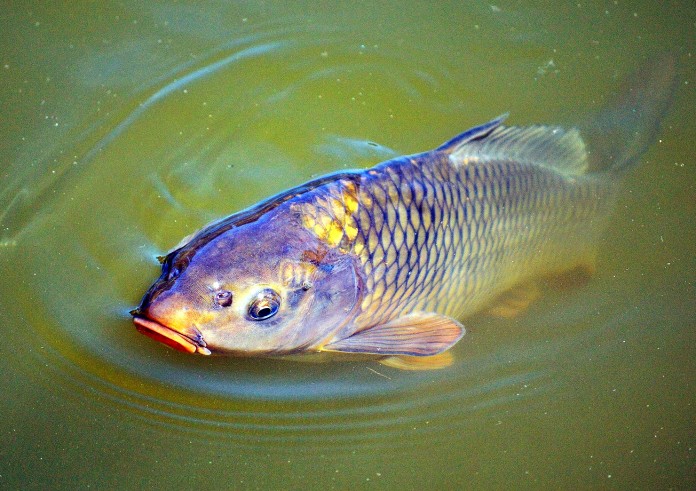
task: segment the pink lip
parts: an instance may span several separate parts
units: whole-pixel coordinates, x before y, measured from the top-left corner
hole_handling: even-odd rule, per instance
[[[141,333],[155,340],[171,347],[177,350],[188,353],[198,353],[206,355],[212,354],[206,347],[198,345],[189,338],[178,332],[164,325],[152,320],[140,317],[134,317],[133,320],[137,330]]]

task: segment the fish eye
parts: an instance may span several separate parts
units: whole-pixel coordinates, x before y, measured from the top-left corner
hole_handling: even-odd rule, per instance
[[[249,319],[256,321],[260,321],[268,319],[274,316],[277,312],[280,306],[280,297],[277,292],[271,289],[264,289],[258,293],[249,305],[248,314]]]
[[[216,304],[222,307],[228,307],[232,305],[233,297],[232,292],[225,290],[221,290],[216,292],[214,296],[214,300]]]

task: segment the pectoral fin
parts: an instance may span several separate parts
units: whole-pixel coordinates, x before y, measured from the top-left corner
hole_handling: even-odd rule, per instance
[[[432,313],[425,313],[417,312],[390,321],[384,324],[373,326],[358,332],[347,338],[330,343],[324,346],[323,350],[356,353],[364,353],[388,355],[430,356],[441,353],[455,344],[465,333],[464,327],[458,322],[448,317]]]

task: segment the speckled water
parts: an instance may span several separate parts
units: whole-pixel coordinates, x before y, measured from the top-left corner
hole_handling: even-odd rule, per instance
[[[14,5],[0,11],[0,327],[4,341],[0,346],[0,488],[241,488],[342,489],[374,486],[382,489],[503,488],[693,488],[695,479],[696,208],[694,60],[696,15],[690,2],[674,2],[658,8],[651,2],[554,2],[347,4],[254,3],[102,3]],[[466,318],[467,336],[455,349],[456,364],[437,372],[403,372],[365,361],[315,364],[268,360],[193,357],[169,350],[134,331],[128,311],[159,272],[155,257],[207,222],[317,175],[345,168],[366,167],[396,155],[430,149],[462,130],[509,110],[511,124],[574,123],[598,107],[620,78],[645,59],[669,48],[681,61],[678,92],[659,139],[630,178],[601,248],[597,276],[581,289],[547,294],[518,319]]]

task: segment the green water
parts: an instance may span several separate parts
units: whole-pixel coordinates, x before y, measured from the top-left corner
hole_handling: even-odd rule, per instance
[[[65,2],[64,6],[18,1],[0,10],[0,375],[0,488],[250,489],[639,488],[696,488],[696,307],[696,180],[694,143],[696,10],[691,2],[674,2],[662,7],[652,2],[548,2],[348,4],[270,3]],[[199,357],[175,352],[135,332],[128,313],[158,273],[156,257],[203,224],[319,174],[346,168],[365,167],[396,155],[430,149],[463,130],[509,110],[511,124],[572,123],[592,112],[623,76],[643,60],[665,49],[674,50],[682,64],[678,91],[660,137],[631,176],[602,245],[596,277],[584,288],[548,294],[513,321],[478,316],[464,321],[469,334],[454,350],[456,364],[439,372],[405,373],[367,361],[317,364]]]

